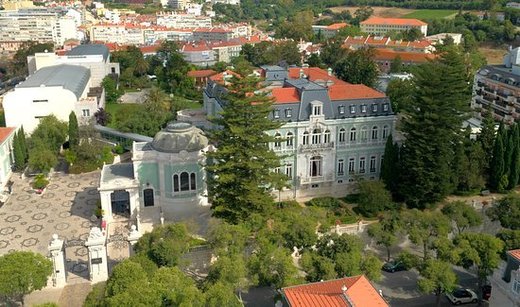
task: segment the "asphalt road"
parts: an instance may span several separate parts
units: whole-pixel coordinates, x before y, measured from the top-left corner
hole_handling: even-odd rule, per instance
[[[383,271],[383,280],[373,285],[378,289],[382,289],[384,298],[390,303],[391,306],[416,307],[436,307],[436,299],[435,295],[431,294],[430,295],[421,293],[417,290],[417,285],[416,283],[418,276],[417,272],[413,271],[400,271],[402,272],[388,273]],[[476,285],[477,281],[474,276],[462,270],[456,269],[456,273],[458,277],[458,282],[461,287],[468,288],[476,291],[477,287]],[[441,299],[442,306],[452,306],[451,302],[443,295]],[[466,304],[463,306],[477,306],[477,304]],[[490,306],[485,300],[482,306]]]

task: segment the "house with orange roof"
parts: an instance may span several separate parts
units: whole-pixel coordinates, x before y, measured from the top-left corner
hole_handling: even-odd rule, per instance
[[[272,109],[269,118],[282,124],[281,128],[268,132],[280,140],[269,145],[281,158],[281,167],[275,171],[285,173],[290,179],[291,189],[282,190],[279,195],[281,199],[303,199],[309,197],[343,195],[353,189],[356,178],[374,179],[379,177],[382,158],[386,140],[390,134],[394,132],[396,116],[393,112],[388,97],[383,93],[361,84],[351,84],[336,77],[331,69],[326,70],[316,67],[295,67],[285,68],[273,65],[265,65],[257,72],[265,86],[264,90],[272,100]],[[225,94],[234,77],[241,77],[229,70],[210,77],[203,94],[204,110],[208,116],[217,116],[226,104]]]
[[[389,49],[376,48],[374,60],[378,65],[380,72],[387,73],[390,71],[391,64],[396,58],[400,58],[404,66],[406,66],[422,64],[435,59],[437,56],[434,54],[428,53],[406,52],[396,51]]]
[[[288,287],[282,288],[281,291],[283,302],[283,306],[294,307],[352,307],[356,306],[371,307],[386,307],[390,306],[364,275],[358,276],[348,277],[332,280],[318,282]]]
[[[516,249],[514,250],[510,250],[506,252],[507,258],[507,262],[502,279],[508,284],[509,292],[506,294],[514,301],[520,303],[520,249]]]
[[[427,30],[428,24],[422,21],[417,19],[395,18],[371,17],[360,23],[360,27],[362,32],[380,36],[386,34],[391,31],[396,31],[400,32],[407,31],[414,28],[418,29],[425,37],[427,34]]]
[[[209,69],[205,69],[207,70],[197,70],[189,71],[187,75],[195,79],[195,86],[200,89],[201,88],[207,85],[208,82],[210,77],[217,74],[217,72],[213,70]]]
[[[349,26],[348,25],[347,23],[335,23],[327,26],[319,25],[312,25],[312,28],[315,35],[322,35],[322,37],[327,38],[331,38],[335,36],[342,29]]]
[[[393,40],[389,37],[381,36],[370,35],[366,36],[349,36],[345,39],[343,43],[343,47],[354,50],[361,48],[371,47],[375,48],[388,49],[399,51],[426,53],[431,53],[435,51],[435,48],[431,42],[427,40],[408,41],[402,40]]]

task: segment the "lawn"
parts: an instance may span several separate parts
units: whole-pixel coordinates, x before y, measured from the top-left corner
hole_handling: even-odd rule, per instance
[[[434,19],[447,18],[452,16],[456,14],[458,12],[455,10],[445,10],[425,9],[421,9],[402,16],[404,18],[425,19]]]

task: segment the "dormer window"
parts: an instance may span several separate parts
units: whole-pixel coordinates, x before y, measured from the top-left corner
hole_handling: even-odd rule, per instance
[[[374,113],[378,111],[378,105],[376,104],[372,104],[372,112],[374,112]]]
[[[365,105],[361,105],[361,111],[362,113],[366,113],[367,111],[367,106]]]
[[[339,114],[344,114],[345,112],[345,107],[343,106],[339,106],[338,108]]]
[[[390,109],[389,108],[388,103],[384,103],[386,104],[383,104],[383,111],[386,112]]]
[[[313,108],[313,114],[314,116],[318,116],[322,114],[322,106],[320,105],[314,105]]]
[[[355,114],[356,113],[356,109],[355,105],[351,105],[350,108],[350,112],[351,114]]]
[[[279,110],[273,110],[273,117],[276,119],[280,117],[280,113]]]
[[[292,116],[292,109],[285,109],[285,117],[287,118],[291,118]]]

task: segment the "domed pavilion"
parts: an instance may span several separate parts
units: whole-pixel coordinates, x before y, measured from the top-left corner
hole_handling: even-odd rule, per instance
[[[111,221],[118,216],[123,216],[139,223],[146,219],[155,222],[161,218],[177,221],[195,218],[207,211],[208,202],[207,197],[206,176],[204,168],[205,160],[205,153],[209,148],[207,139],[202,130],[187,122],[171,122],[166,127],[156,134],[151,142],[134,142],[132,152],[132,163],[105,165],[102,171],[99,188],[104,220]]]

